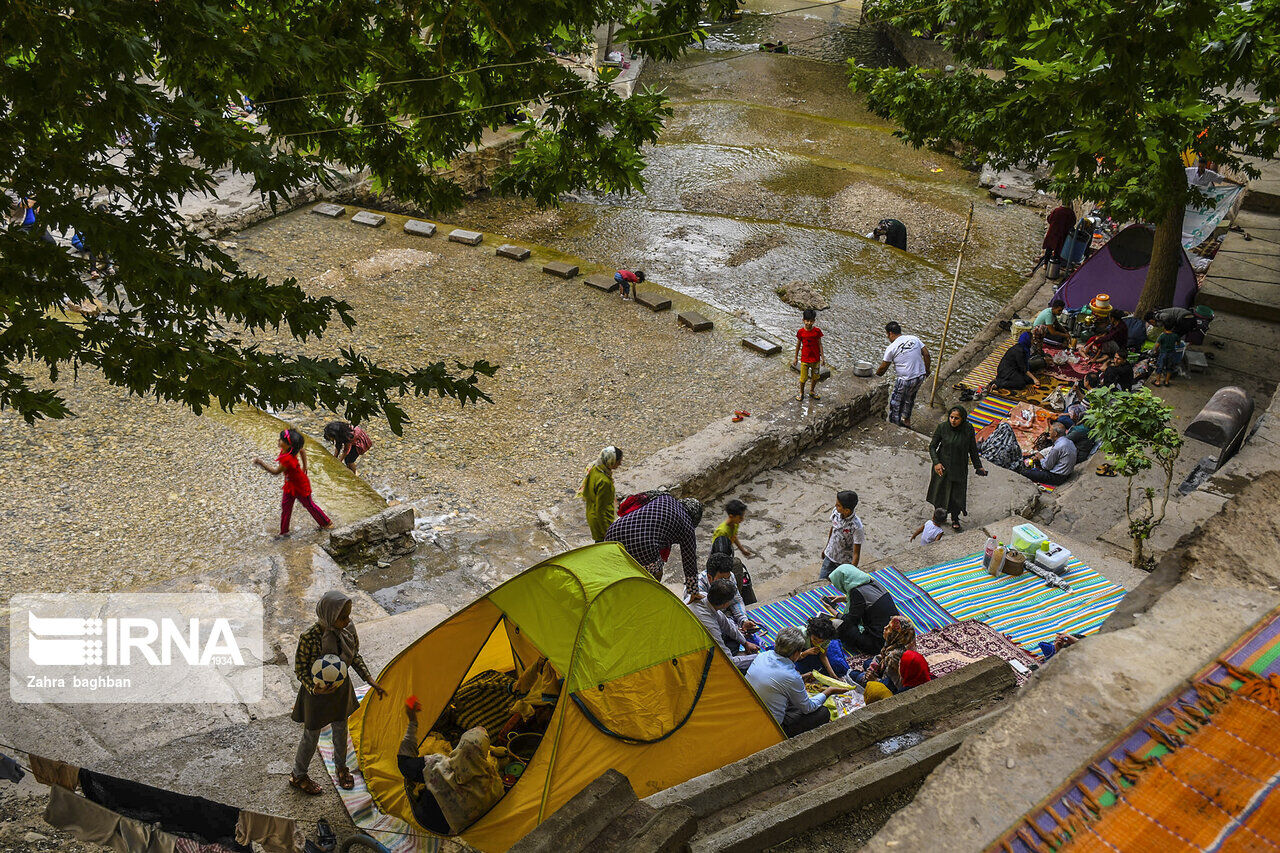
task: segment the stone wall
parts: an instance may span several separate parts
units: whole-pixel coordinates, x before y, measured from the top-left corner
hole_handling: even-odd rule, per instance
[[[389,508],[372,516],[332,531],[325,549],[340,563],[345,567],[357,566],[389,561],[412,553],[417,546],[412,534],[415,523],[415,515],[412,506],[402,505]]]

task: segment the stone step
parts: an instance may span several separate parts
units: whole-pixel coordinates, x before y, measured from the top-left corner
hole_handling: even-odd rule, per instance
[[[759,336],[750,336],[742,339],[741,344],[765,356],[770,356],[778,354],[782,348],[778,343]]]
[[[480,244],[483,239],[483,233],[462,229],[456,229],[447,236],[449,241],[461,243],[474,246]]]
[[[327,203],[319,203],[312,207],[310,211],[311,213],[335,219],[345,216],[346,212],[346,208],[337,204]]]
[[[680,312],[677,316],[677,322],[681,325],[685,326],[696,332],[706,331],[712,329],[714,324],[709,320],[699,313],[695,311]]]
[[[379,227],[385,223],[386,219],[385,215],[363,210],[357,213],[353,216],[351,221],[355,223],[375,228]]]
[[[505,244],[497,248],[495,255],[519,261],[527,260],[531,256],[531,251],[526,248],[510,244]]]
[[[411,235],[430,238],[436,233],[437,227],[434,223],[413,219],[405,221],[404,228],[404,232]]]
[[[636,302],[654,312],[660,312],[670,310],[672,306],[672,300],[655,295],[643,295],[638,292],[634,292],[634,297]]]
[[[611,275],[595,273],[587,276],[584,280],[585,284],[607,293],[617,291],[619,286]]]
[[[579,266],[559,261],[552,261],[544,265],[542,269],[544,273],[565,279],[571,279],[579,274]]]

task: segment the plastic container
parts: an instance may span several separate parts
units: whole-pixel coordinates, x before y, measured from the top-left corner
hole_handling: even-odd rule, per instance
[[[1047,541],[1047,536],[1030,523],[1024,523],[1013,528],[1013,538],[1011,547],[1029,556],[1034,556],[1036,552],[1040,550],[1041,543]]]
[[[987,540],[984,552],[983,567],[985,571],[988,568],[991,562],[995,550],[998,544],[998,540],[993,536]]]
[[[1036,564],[1050,571],[1060,575],[1065,573],[1067,565],[1072,558],[1072,553],[1056,543],[1045,543],[1049,546],[1047,551],[1041,550],[1035,557]]]

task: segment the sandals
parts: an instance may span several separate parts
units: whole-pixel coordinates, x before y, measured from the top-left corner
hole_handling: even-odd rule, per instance
[[[345,790],[351,790],[355,787],[354,777],[348,768],[342,768],[336,772],[339,787]]]
[[[291,775],[289,781],[290,786],[310,796],[316,796],[323,793],[323,789],[315,782],[305,775],[301,777]]]
[[[961,524],[957,521],[953,521],[951,525],[953,531],[960,532],[962,528]]]
[[[1107,463],[1097,467],[1096,473],[1098,476],[1111,477],[1118,476],[1118,473],[1111,464]]]
[[[803,401],[804,397],[803,393],[798,395],[794,398],[797,401]]]
[[[810,399],[815,400],[820,400],[821,396],[815,392],[809,392]]]

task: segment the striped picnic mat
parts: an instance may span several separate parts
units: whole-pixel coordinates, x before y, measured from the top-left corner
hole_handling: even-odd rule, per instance
[[[935,566],[902,572],[957,620],[977,619],[987,623],[1028,650],[1035,651],[1041,641],[1051,641],[1057,633],[1091,634],[1095,632],[1118,605],[1126,591],[1079,561],[1073,560],[1064,579],[1071,587],[1070,592],[1049,587],[1036,575],[1028,573],[1018,577],[1003,575],[993,578],[982,569],[982,553]]]
[[[999,398],[985,398],[969,412],[969,419],[976,429],[980,429],[996,421],[1006,420],[1019,401]]]
[[[909,617],[919,633],[940,628],[958,621],[934,601],[921,589],[892,567],[877,570],[873,575],[893,597],[900,613]],[[805,591],[773,603],[749,607],[749,617],[766,628],[771,637],[775,637],[781,628],[790,626],[804,629],[808,619],[814,616],[831,614],[822,604],[822,597],[838,595],[839,591],[833,586],[827,585],[820,588]]]
[[[1007,338],[997,344],[983,361],[970,373],[958,383],[959,386],[969,388],[973,390],[982,390],[994,381],[999,363],[1005,353],[1017,340],[1020,333],[1011,333]]]
[[[338,786],[333,761],[334,750],[331,729],[327,726],[321,733],[318,749],[326,769],[345,808],[356,826],[383,845],[391,853],[438,853],[441,846],[441,838],[427,834],[425,830],[408,824],[399,818],[382,813],[375,805],[358,766],[358,761],[353,745],[349,738],[347,762],[355,781],[355,787],[348,791]],[[368,691],[367,684],[355,688],[358,699]]]

